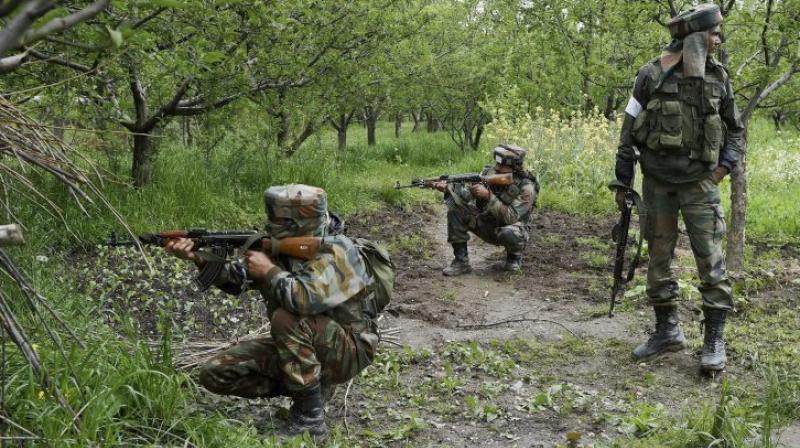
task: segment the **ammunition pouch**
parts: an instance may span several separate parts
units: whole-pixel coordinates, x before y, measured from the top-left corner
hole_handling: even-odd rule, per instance
[[[725,89],[724,85],[725,73],[710,70],[705,80],[697,78],[682,78],[678,75],[670,75],[667,80],[659,82],[650,93],[646,106],[635,119],[631,130],[631,134],[635,142],[642,147],[664,156],[671,155],[684,154],[691,159],[710,164],[717,163],[720,151],[724,143],[725,128],[719,113]],[[661,79],[664,75],[657,65],[653,65],[653,79]]]

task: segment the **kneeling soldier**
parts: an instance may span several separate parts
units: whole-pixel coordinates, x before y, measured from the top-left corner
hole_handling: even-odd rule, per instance
[[[448,242],[453,246],[454,260],[442,273],[447,276],[457,276],[471,272],[468,256],[468,244],[470,231],[491,244],[503,246],[506,250],[506,261],[503,268],[508,271],[517,271],[521,269],[522,252],[529,238],[527,227],[538,193],[539,187],[535,176],[524,170],[524,158],[527,151],[520,147],[507,144],[502,144],[492,150],[495,163],[494,167],[487,165],[481,174],[486,175],[513,173],[513,183],[508,186],[492,186],[488,188],[482,184],[473,184],[468,188],[462,184],[448,184],[444,182],[436,182],[433,187],[444,193],[447,206]]]
[[[255,251],[246,252],[246,266],[238,266],[232,262],[225,263],[213,283],[226,292],[237,294],[248,287],[259,290],[266,302],[271,325],[271,336],[243,342],[214,357],[201,368],[199,378],[202,385],[212,392],[249,398],[269,397],[284,395],[293,398],[287,435],[298,435],[307,432],[316,437],[323,437],[329,432],[324,420],[323,399],[326,390],[351,379],[372,362],[379,341],[375,319],[378,312],[373,291],[375,282],[363,256],[353,240],[343,235],[331,235],[325,190],[305,185],[273,186],[265,191],[267,234],[276,239],[300,236],[325,237],[315,256],[307,260]],[[180,258],[194,261],[202,271],[215,267],[192,251],[192,240],[180,239],[166,246],[167,251]]]

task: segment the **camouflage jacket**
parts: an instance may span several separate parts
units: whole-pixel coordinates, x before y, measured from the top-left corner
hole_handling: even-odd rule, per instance
[[[671,155],[660,155],[641,147],[638,148],[643,172],[654,177],[663,182],[678,183],[692,182],[700,179],[717,166],[723,166],[732,171],[744,153],[744,128],[735,104],[732,86],[723,66],[713,58],[708,58],[706,65],[706,77],[720,77],[724,91],[719,104],[719,114],[727,130],[724,142],[716,163],[710,164],[679,154]],[[625,112],[616,159],[616,179],[626,185],[630,185],[634,175],[634,163],[637,158],[634,139],[632,133],[635,118],[648,103],[659,82],[654,76],[661,73],[655,64],[659,64],[659,59],[654,59],[640,68],[635,81],[632,95]],[[672,74],[667,73],[667,79],[676,76],[682,76],[680,63]]]
[[[520,222],[524,224],[529,222],[532,211],[535,206],[539,188],[537,180],[531,173],[521,172],[513,175],[513,184],[507,187],[490,186],[491,195],[488,201],[476,200],[472,197],[468,186],[461,184],[449,186],[446,195],[446,200],[454,199],[458,203],[468,203],[475,207],[478,214],[490,217],[501,226],[511,225]],[[489,165],[480,173],[485,176],[496,174],[493,166]]]
[[[282,308],[294,314],[302,316],[326,314],[342,325],[348,325],[358,332],[371,327],[371,320],[377,316],[371,315],[368,305],[373,289],[374,280],[354,242],[344,235],[326,236],[315,257],[310,260],[305,260],[283,256],[272,259],[276,266],[268,272],[265,280],[243,286],[245,278],[233,263],[226,263],[223,270],[214,282],[215,286],[229,293],[237,294],[245,288],[258,289],[267,303],[269,317],[277,308]]]

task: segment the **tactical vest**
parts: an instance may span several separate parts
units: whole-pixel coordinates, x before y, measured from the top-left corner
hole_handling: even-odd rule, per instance
[[[490,189],[495,197],[497,197],[504,205],[510,205],[520,194],[525,186],[529,184],[533,185],[536,194],[530,211],[524,216],[520,217],[520,221],[524,223],[529,222],[533,207],[535,207],[540,187],[537,179],[535,175],[528,171],[518,171],[513,173],[513,184],[506,187],[504,186],[490,186]],[[481,174],[486,175],[496,174],[492,165],[486,165]]]
[[[721,65],[716,63],[706,71],[705,79],[695,78],[684,78],[680,72],[664,73],[657,60],[647,65],[650,89],[646,106],[635,119],[632,129],[633,138],[639,144],[661,155],[686,155],[691,159],[713,164],[717,163],[720,150],[724,144],[725,130],[719,111],[722,99],[725,94],[725,85],[727,75]]]

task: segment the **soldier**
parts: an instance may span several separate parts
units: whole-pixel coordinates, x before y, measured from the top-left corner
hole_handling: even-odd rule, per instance
[[[521,270],[522,252],[526,245],[529,237],[527,227],[532,210],[535,205],[539,187],[536,177],[524,170],[524,158],[527,151],[520,147],[508,144],[501,144],[492,150],[495,161],[494,167],[487,165],[481,174],[486,175],[513,173],[513,184],[507,187],[493,186],[489,188],[479,183],[466,188],[463,184],[449,184],[445,182],[435,182],[433,187],[445,193],[445,199],[447,206],[448,242],[453,246],[454,258],[451,264],[442,271],[445,276],[457,276],[471,272],[468,256],[468,244],[470,231],[489,243],[506,247],[506,260],[503,268],[508,271],[517,271]]]
[[[270,187],[264,194],[267,215],[266,230],[271,237],[315,236],[327,237],[313,259],[307,260],[265,254],[260,251],[246,251],[246,267],[228,261],[214,281],[214,285],[227,292],[237,294],[248,287],[259,290],[267,304],[271,336],[243,342],[210,359],[200,370],[199,382],[214,393],[252,398],[286,395],[293,399],[286,436],[297,435],[307,431],[314,437],[323,437],[329,432],[324,420],[323,398],[335,385],[350,380],[372,362],[379,341],[375,319],[378,312],[374,298],[374,280],[355,243],[347,237],[331,231],[325,191],[319,188],[298,184]],[[183,239],[170,242],[165,249],[177,257],[195,262],[201,271],[212,268],[212,262],[206,262],[192,250],[192,240]]]
[[[739,118],[729,77],[724,67],[712,56],[721,43],[720,25],[723,17],[717,4],[703,4],[677,15],[667,24],[673,38],[660,57],[646,64],[639,70],[625,114],[616,160],[616,180],[611,184],[616,190],[616,200],[621,208],[624,200],[623,189],[632,186],[636,158],[640,161],[643,174],[643,198],[648,218],[643,230],[649,245],[649,263],[647,281],[647,295],[656,315],[656,330],[649,340],[634,349],[634,358],[641,359],[684,348],[685,340],[680,326],[675,299],[679,288],[671,269],[678,232],[678,213],[682,214],[698,269],[703,305],[705,329],[700,369],[707,372],[722,371],[727,363],[723,335],[727,313],[733,308],[731,286],[727,277],[721,244],[726,228],[718,184],[736,166],[744,151],[743,126]]]

